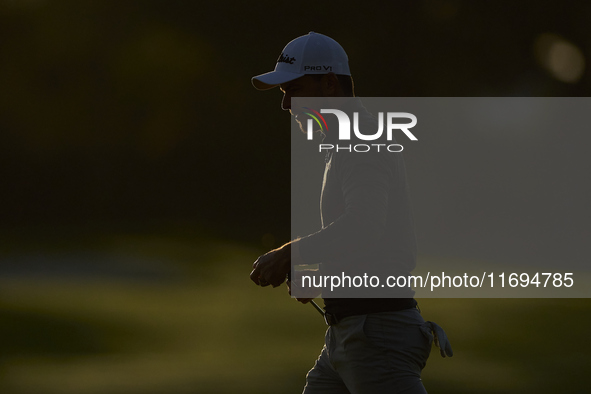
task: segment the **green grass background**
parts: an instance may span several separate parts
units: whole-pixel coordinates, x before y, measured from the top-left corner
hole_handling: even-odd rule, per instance
[[[252,263],[264,249],[227,241],[208,239],[198,236],[168,237],[143,234],[109,236],[71,242],[12,243],[2,256],[33,250],[45,255],[71,250],[91,250],[131,257],[131,262],[158,258],[164,271],[173,268],[176,275],[163,281],[91,275],[5,275],[0,278],[0,393],[128,394],[185,393],[300,393],[307,373],[320,351],[326,327],[320,315],[309,305],[302,305],[289,297],[284,286],[275,289],[255,287],[248,278]],[[589,300],[510,299],[419,299],[424,318],[439,323],[449,335],[455,354],[453,358],[442,359],[435,348],[422,377],[429,393],[589,393],[591,389],[587,376],[590,365],[589,314],[591,307]]]

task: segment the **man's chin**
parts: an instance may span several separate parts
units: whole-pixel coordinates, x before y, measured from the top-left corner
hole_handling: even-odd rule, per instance
[[[299,126],[301,132],[305,133],[307,132],[304,128],[303,123],[298,116],[299,115],[295,115],[295,120]]]
[[[300,131],[305,134],[307,134],[307,126],[303,126],[305,121],[307,125],[307,120],[311,118],[306,117],[308,116],[296,114],[294,117],[295,121],[298,123]],[[314,133],[321,132],[321,130],[317,128],[314,127],[315,125],[313,124],[313,131]]]

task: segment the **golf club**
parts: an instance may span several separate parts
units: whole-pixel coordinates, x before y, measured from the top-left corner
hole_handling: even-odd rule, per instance
[[[310,300],[310,302],[315,309],[324,317],[325,316],[325,312],[314,300]],[[287,275],[287,280],[291,282],[291,273],[290,271]],[[292,285],[293,287],[293,284]]]
[[[317,304],[316,304],[314,300],[310,300],[311,303],[316,310],[324,317],[325,315],[325,311]]]

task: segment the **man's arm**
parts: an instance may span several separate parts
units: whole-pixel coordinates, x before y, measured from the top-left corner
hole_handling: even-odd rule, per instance
[[[368,253],[373,249],[385,232],[392,178],[392,172],[396,168],[389,168],[385,159],[379,155],[375,155],[363,153],[350,153],[341,156],[341,160],[338,164],[338,171],[335,175],[338,179],[345,204],[344,211],[338,218],[320,231],[302,238],[299,246],[302,259],[308,264],[313,264],[321,262],[335,261],[355,255],[359,256]]]
[[[250,275],[250,279],[256,284],[264,287],[270,285],[276,287],[282,284],[287,278],[288,273],[291,271],[291,242],[290,242],[277,249],[271,251],[259,257],[253,264],[253,270]]]
[[[386,163],[378,156],[359,154],[349,154],[339,163],[340,167],[338,175],[345,203],[345,211],[335,221],[318,232],[286,244],[261,256],[255,261],[250,277],[256,285],[277,287],[284,282],[291,269],[292,244],[301,260],[296,264],[312,264],[328,261],[334,261],[340,258],[369,252],[383,235],[388,211],[388,194],[391,181]]]

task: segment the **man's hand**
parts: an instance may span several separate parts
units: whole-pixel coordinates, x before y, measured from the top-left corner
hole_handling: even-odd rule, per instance
[[[259,257],[253,264],[253,270],[250,275],[250,279],[256,284],[264,287],[270,285],[276,287],[282,284],[286,279],[288,274],[291,270],[291,243],[287,243],[280,248],[271,251]]]
[[[304,289],[300,286],[297,291],[297,294],[301,297],[295,297],[297,301],[305,304],[318,297],[321,293],[322,289],[313,287]],[[301,284],[301,279],[303,275],[318,275],[319,271],[316,269],[310,269],[306,270],[300,270],[294,272],[295,276],[291,281],[289,279],[287,282],[288,291],[291,296],[292,294],[292,288],[295,288]]]

